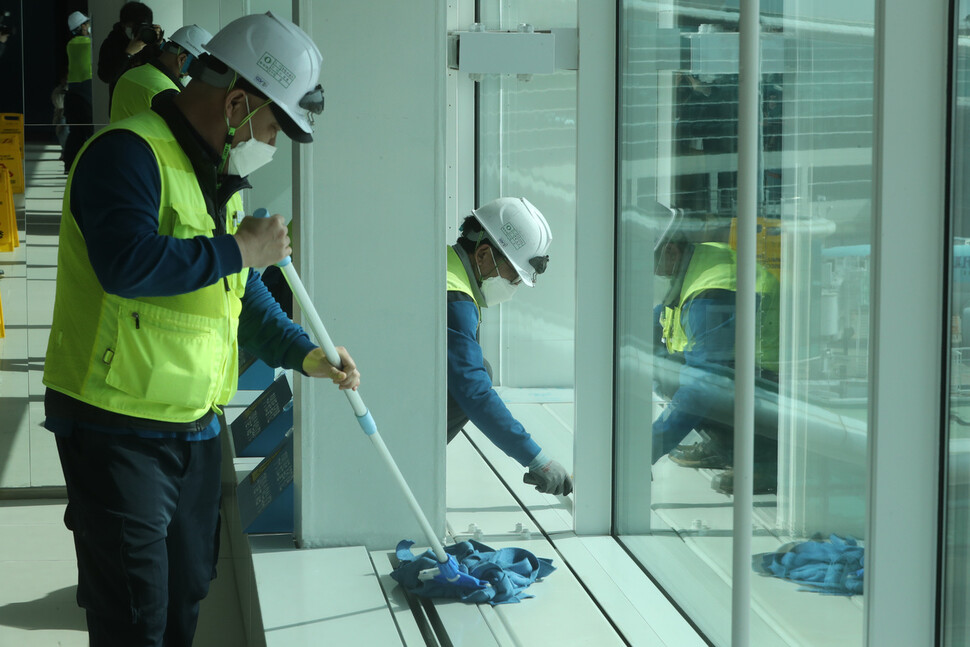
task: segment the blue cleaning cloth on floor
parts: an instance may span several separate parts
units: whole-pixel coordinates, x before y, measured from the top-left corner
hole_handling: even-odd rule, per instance
[[[400,564],[390,575],[409,592],[423,597],[455,598],[467,603],[514,603],[533,596],[525,591],[533,582],[544,577],[555,570],[549,559],[537,557],[530,552],[520,548],[504,548],[496,550],[474,540],[470,540],[445,547],[445,552],[455,557],[460,571],[487,582],[491,585],[483,589],[473,590],[458,587],[432,580],[421,580],[417,577],[420,571],[437,567],[438,561],[432,550],[428,550],[417,557],[411,552],[414,541],[403,540],[397,545],[396,554]]]
[[[761,574],[790,580],[803,586],[798,590],[818,592],[822,594],[850,596],[863,593],[864,550],[853,537],[842,538],[832,533],[827,542],[818,537],[811,540],[787,544],[776,552],[754,555],[752,565],[754,570]]]

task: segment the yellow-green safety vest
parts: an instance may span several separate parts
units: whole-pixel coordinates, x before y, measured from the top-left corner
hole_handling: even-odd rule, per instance
[[[729,245],[721,243],[703,243],[695,246],[685,275],[678,304],[665,307],[661,319],[665,341],[668,351],[675,353],[684,353],[690,342],[682,326],[681,317],[681,307],[695,296],[707,290],[725,290],[733,292],[737,291],[736,253]],[[756,277],[756,290],[761,299],[757,318],[756,343],[756,362],[759,367],[777,371],[779,354],[779,324],[778,281],[767,269],[758,265]]]
[[[50,388],[103,410],[152,420],[176,423],[193,422],[233,398],[238,380],[237,328],[248,271],[237,273],[206,287],[185,294],[161,297],[124,298],[104,291],[89,262],[85,242],[70,209],[73,167],[64,192],[60,232],[55,302],[43,382]],[[149,109],[121,123],[106,127],[85,144],[78,156],[79,160],[87,146],[105,132],[121,129],[132,131],[146,141],[154,153],[159,166],[161,181],[158,234],[183,239],[212,235],[215,229],[189,158],[185,155],[162,117]],[[236,232],[231,218],[243,205],[238,193],[228,201],[225,227],[229,234]]]
[[[180,90],[182,89],[163,72],[153,65],[147,63],[128,70],[117,80],[111,100],[110,113],[110,124],[150,108],[153,98],[160,92],[171,89]]]
[[[92,65],[91,38],[88,36],[76,36],[67,43],[68,69],[67,83],[77,83],[92,79]]]
[[[479,322],[481,322],[481,306],[478,304],[471,286],[471,281],[463,264],[456,251],[451,246],[447,246],[447,264],[446,287],[448,291],[457,291],[468,295],[476,306],[479,317]]]

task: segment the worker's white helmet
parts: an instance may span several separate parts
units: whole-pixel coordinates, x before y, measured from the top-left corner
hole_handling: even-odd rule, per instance
[[[473,214],[483,227],[492,242],[510,262],[526,285],[533,286],[537,275],[545,271],[548,260],[547,252],[552,239],[551,231],[546,220],[536,207],[524,198],[503,197],[492,201],[474,210]]]
[[[184,26],[175,31],[167,40],[182,48],[195,58],[205,52],[204,45],[212,38],[212,34],[203,28],[193,24]]]
[[[307,142],[312,140],[312,118],[309,113],[319,114],[323,109],[323,91],[318,82],[322,61],[321,53],[309,36],[292,22],[280,18],[272,12],[244,16],[232,21],[211,38],[203,48],[226,65],[268,97],[293,122],[287,124],[285,118],[281,124],[285,133],[296,141]]]
[[[73,11],[68,18],[68,26],[70,31],[73,32],[80,28],[85,23],[90,21],[90,17],[86,16],[81,11]]]

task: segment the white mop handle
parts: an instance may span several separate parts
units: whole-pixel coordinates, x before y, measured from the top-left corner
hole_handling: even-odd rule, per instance
[[[329,362],[335,367],[342,368],[342,364],[336,348],[326,330],[324,325],[312,303],[306,290],[292,263],[280,267],[304,315],[308,321],[310,330],[323,350]],[[357,391],[348,389],[344,391],[354,411],[355,415],[359,418],[366,415],[368,411]]]
[[[399,468],[391,455],[379,433],[374,433],[369,435],[374,445],[393,475],[423,530],[438,561],[443,564],[448,561],[448,556],[425,515]]]
[[[344,391],[361,425],[371,440],[400,487],[425,534],[438,561],[442,563],[448,562],[448,556],[417,501],[399,468],[385,445],[367,408],[358,392],[348,389]],[[311,331],[323,349],[329,362],[336,367],[341,367],[339,355],[303,284],[292,263],[286,263],[281,269],[294,295],[310,325]]]

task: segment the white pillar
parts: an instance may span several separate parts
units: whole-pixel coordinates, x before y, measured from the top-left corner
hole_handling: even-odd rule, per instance
[[[383,438],[437,533],[444,532],[445,488],[445,248],[442,240],[445,229],[445,4],[437,1],[324,3],[301,0],[298,21],[322,50],[326,110],[317,119],[314,143],[302,147],[296,201],[300,226],[295,261],[333,341],[348,348],[362,372],[361,392]],[[356,421],[345,398],[328,381],[297,381],[297,455],[295,468],[298,543],[305,546],[362,545],[377,549],[391,548],[404,537],[426,544],[417,522]]]

